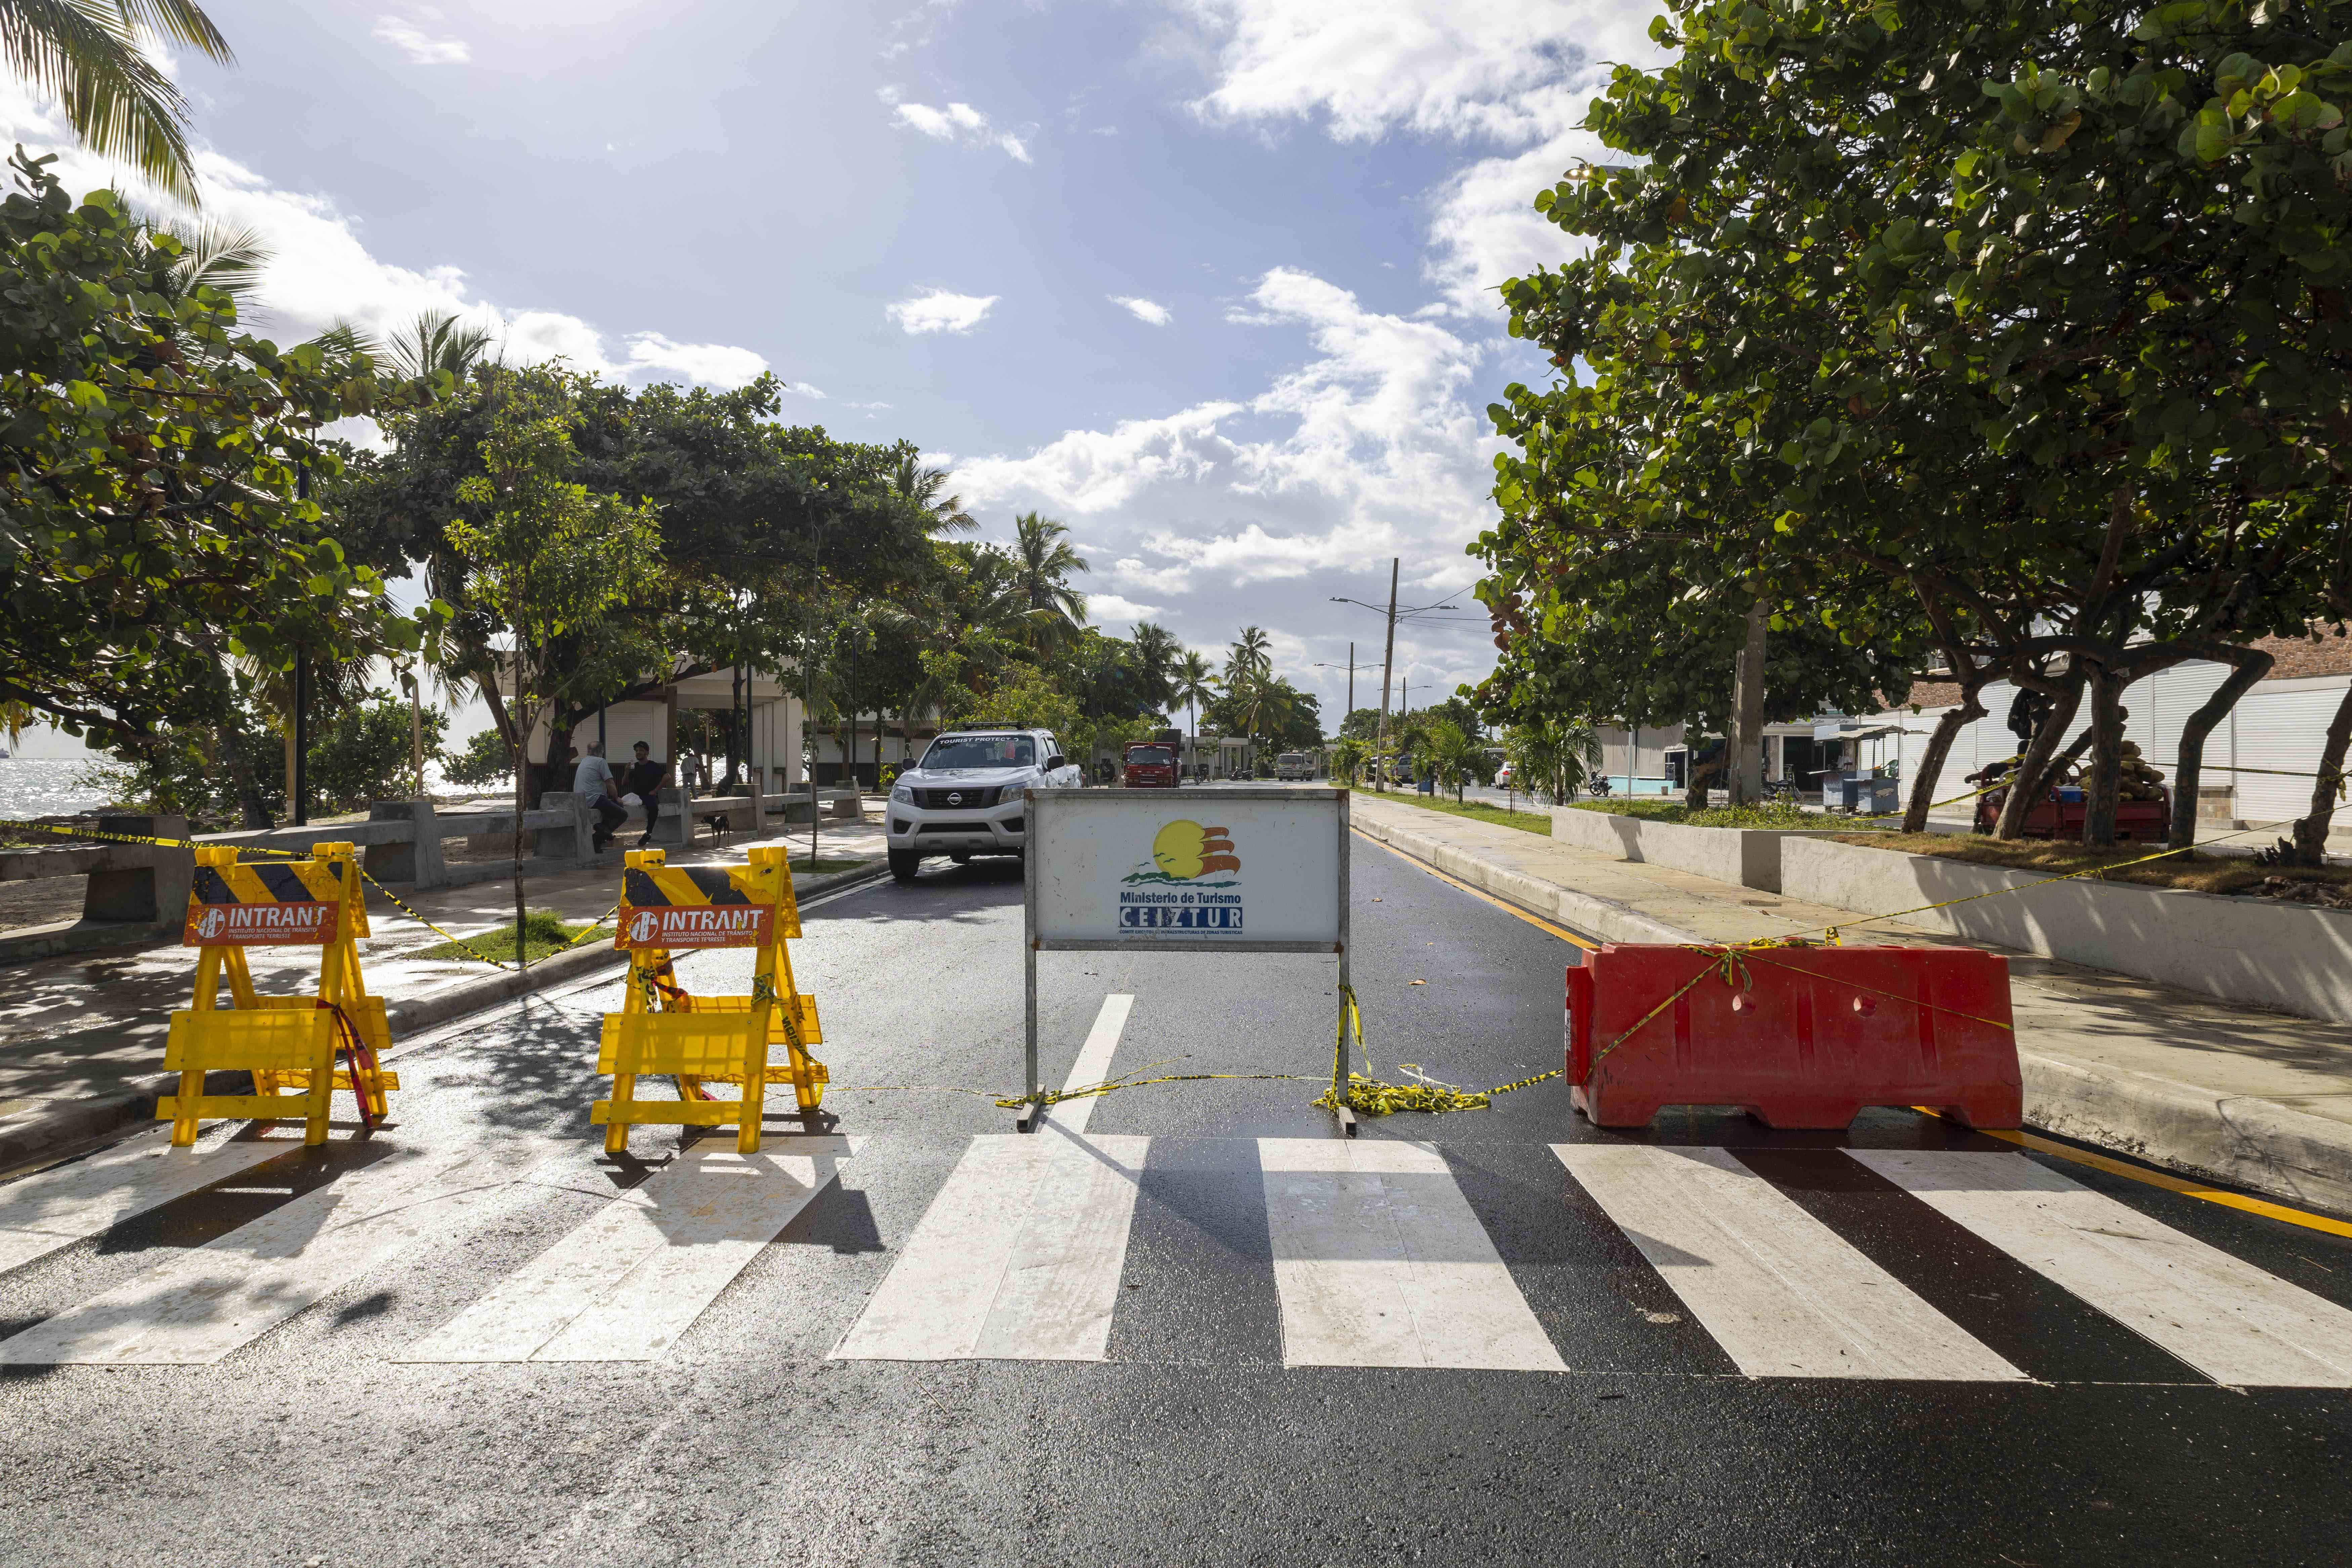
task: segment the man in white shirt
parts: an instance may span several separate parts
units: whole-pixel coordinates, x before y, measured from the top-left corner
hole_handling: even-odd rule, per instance
[[[593,839],[593,851],[602,853],[615,835],[620,825],[627,820],[627,810],[621,801],[615,779],[604,757],[603,742],[591,744],[576,768],[573,783],[574,792],[588,799],[598,818]]]

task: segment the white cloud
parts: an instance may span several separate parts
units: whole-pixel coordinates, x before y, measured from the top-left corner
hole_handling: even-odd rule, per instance
[[[1191,587],[1192,570],[1185,566],[1152,567],[1134,556],[1115,561],[1111,572],[1114,580],[1151,591],[1166,594],[1182,593]]]
[[[1491,318],[1497,308],[1493,287],[1541,261],[1556,263],[1573,253],[1570,239],[1531,212],[1531,197],[1579,158],[1596,155],[1598,143],[1575,129],[1614,62],[1653,65],[1664,57],[1646,34],[1655,0],[1362,0],[1339,12],[1318,0],[1189,0],[1217,42],[1216,81],[1193,107],[1206,118],[1229,122],[1317,122],[1339,141],[1369,141],[1396,132],[1494,144],[1502,151],[1461,167],[1434,192],[1425,275],[1442,289],[1451,311]]]
[[[1087,594],[1089,621],[1107,629],[1123,623],[1130,626],[1136,622],[1148,619],[1161,613],[1161,606],[1137,603],[1115,594]]]
[[[935,288],[887,306],[887,314],[909,336],[945,331],[959,334],[970,331],[984,319],[1000,296],[971,296]]]
[[[1404,558],[1406,580],[1441,591],[1468,584],[1477,574],[1462,548],[1485,522],[1495,440],[1466,395],[1485,351],[1439,324],[1366,309],[1353,294],[1311,274],[1280,268],[1266,274],[1246,301],[1249,319],[1271,329],[1305,330],[1307,354],[1247,404],[1207,402],[1158,418],[1121,421],[1107,430],[1071,430],[1024,457],[967,458],[956,465],[952,481],[974,508],[1044,509],[1088,518],[1088,534],[1108,541],[1111,563],[1102,575],[1120,589],[1232,606],[1255,587],[1325,574],[1361,572],[1394,554]]]
[[[1205,479],[1233,449],[1216,432],[1219,420],[1242,412],[1243,405],[1221,402],[1202,404],[1160,419],[1123,421],[1109,431],[1070,431],[1024,458],[992,458],[968,460],[956,467],[953,481],[971,505],[983,505],[1012,496],[1029,494],[1057,509],[1091,513],[1120,508],[1148,485]]]
[[[409,63],[418,65],[469,64],[471,47],[462,38],[433,38],[412,22],[393,15],[379,16],[373,37],[401,50]]]
[[[730,345],[678,343],[657,332],[633,333],[629,339],[629,368],[674,371],[693,380],[721,386],[738,386],[751,381],[768,369],[764,358],[753,351]]]
[[[633,331],[616,357],[603,331],[576,315],[547,309],[500,304],[473,295],[462,268],[445,264],[415,268],[383,260],[369,251],[355,222],[325,195],[278,187],[252,167],[201,146],[194,155],[207,221],[256,230],[273,257],[246,312],[245,325],[257,334],[289,342],[312,335],[335,320],[348,321],[383,336],[427,311],[446,311],[497,332],[508,359],[530,363],[564,356],[577,368],[616,378],[662,371],[720,385],[740,384],[766,367],[754,351],[729,345],[679,343],[655,331]],[[33,102],[11,78],[0,77],[0,140],[20,140],[36,152],[58,152],[56,172],[77,193],[113,182],[136,189],[136,179],[73,144],[47,106]]]
[[[878,95],[893,108],[896,121],[937,140],[971,144],[992,145],[1024,164],[1034,161],[1020,135],[994,127],[987,115],[965,102],[951,102],[943,109],[899,100],[897,89],[885,87]]]
[[[1165,306],[1145,298],[1113,296],[1107,296],[1110,300],[1125,309],[1140,321],[1154,326],[1166,326],[1172,321],[1172,312]]]

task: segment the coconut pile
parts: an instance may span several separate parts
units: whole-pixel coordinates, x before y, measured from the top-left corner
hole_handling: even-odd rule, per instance
[[[2121,746],[2119,799],[2147,801],[2158,801],[2164,798],[2163,782],[2164,775],[2142,758],[2139,745],[2126,740]]]

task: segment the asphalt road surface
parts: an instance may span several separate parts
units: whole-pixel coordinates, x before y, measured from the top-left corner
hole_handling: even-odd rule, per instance
[[[1306,1081],[1237,1079],[1139,1088],[1062,1107],[1030,1138],[982,1094],[1016,1084],[1021,1015],[1018,868],[986,861],[860,889],[812,910],[794,960],[822,1007],[837,1136],[776,1135],[751,1163],[719,1139],[639,1130],[632,1161],[606,1161],[586,1118],[607,983],[461,1026],[401,1054],[393,1125],[315,1153],[222,1127],[193,1170],[149,1136],[0,1190],[0,1559],[24,1564],[778,1563],[2340,1563],[2352,1558],[2352,1243],[2011,1149],[1909,1113],[1871,1112],[1847,1135],[1774,1134],[1738,1116],[1672,1112],[1638,1138],[1580,1124],[1557,1079],[1504,1098],[1491,1112],[1379,1120],[1343,1142]],[[1565,942],[1366,841],[1354,853],[1356,966],[1374,1067],[1486,1086],[1559,1067]],[[1047,1074],[1328,1073],[1336,997],[1328,959],[1046,954],[1041,962]],[[682,966],[695,990],[744,989],[744,954],[707,954]]]

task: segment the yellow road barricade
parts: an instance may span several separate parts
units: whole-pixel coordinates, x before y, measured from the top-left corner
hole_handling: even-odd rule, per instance
[[[352,1089],[365,1129],[387,1112],[386,1091],[398,1087],[396,1075],[380,1069],[379,1056],[390,1044],[383,1002],[365,993],[354,940],[369,933],[359,868],[349,843],[320,843],[307,860],[240,864],[235,847],[198,847],[183,943],[200,949],[193,1008],[173,1014],[164,1066],[181,1074],[177,1094],[158,1097],[157,1117],[173,1122],[173,1144],[193,1144],[202,1119],[303,1120],[307,1145],[324,1142],[333,1089]],[[244,949],[257,945],[318,945],[323,950],[318,994],[261,996],[256,993]],[[203,1091],[208,1070],[249,1070],[254,1094],[212,1097]],[[233,1010],[215,1005],[224,973],[231,989]]]
[[[821,1041],[814,997],[796,992],[786,942],[802,931],[784,847],[751,848],[743,868],[668,868],[661,850],[630,851],[625,859],[615,947],[632,954],[625,1011],[605,1016],[597,1070],[614,1079],[612,1099],[595,1101],[591,1121],[607,1126],[606,1152],[625,1152],[630,1125],[736,1126],[741,1153],[759,1150],[765,1086],[792,1084],[798,1113],[809,1131],[822,1131],[834,1121],[819,1108],[828,1073],[807,1049]],[[677,951],[736,947],[759,950],[751,995],[692,995],[677,982],[672,956]],[[635,1079],[645,1074],[673,1076],[680,1092],[677,1100],[636,1100]],[[712,1099],[707,1085],[739,1085],[736,1100]],[[769,1047],[784,1045],[787,1062],[769,1066]]]

